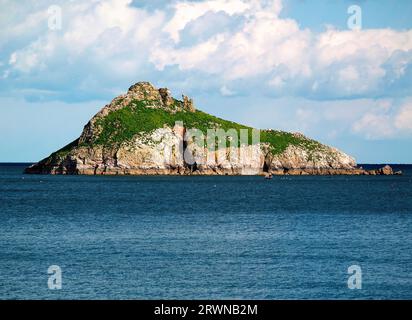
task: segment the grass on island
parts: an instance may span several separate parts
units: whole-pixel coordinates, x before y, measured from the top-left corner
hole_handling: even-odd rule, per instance
[[[198,110],[194,112],[180,111],[173,113],[167,111],[159,108],[150,108],[145,106],[148,102],[135,100],[124,108],[112,112],[103,118],[97,120],[96,124],[102,128],[102,131],[93,143],[97,144],[108,145],[119,143],[132,139],[137,134],[143,132],[150,132],[165,125],[173,127],[177,121],[183,121],[185,128],[195,128],[201,131],[206,136],[208,129],[219,128],[225,130],[234,129],[240,138],[240,129],[247,129],[248,133],[249,143],[252,143],[252,130],[253,128],[230,121],[219,118]],[[271,130],[260,130],[260,142],[265,142],[270,143],[273,155],[281,153],[290,145],[300,146],[310,151],[319,150],[322,146],[319,142],[292,134],[293,133]],[[174,103],[180,103],[176,99]]]
[[[240,138],[240,129],[247,129],[249,142],[252,143],[252,130],[253,128],[230,121],[222,119],[198,110],[191,112],[184,110],[173,113],[160,108],[151,108],[147,106],[151,101],[144,101],[134,100],[127,106],[111,112],[106,116],[96,120],[95,125],[102,129],[100,133],[91,144],[109,146],[117,145],[130,140],[139,133],[146,133],[165,126],[173,127],[177,121],[182,121],[185,127],[189,129],[194,128],[199,129],[206,137],[208,129],[222,129],[226,131],[234,129]],[[260,130],[260,142],[269,143],[272,154],[280,154],[290,145],[299,146],[311,152],[323,149],[323,145],[316,141],[287,132],[274,130]],[[61,157],[67,155],[74,146],[78,145],[78,139],[53,154],[55,156]],[[175,104],[182,103],[175,99]]]

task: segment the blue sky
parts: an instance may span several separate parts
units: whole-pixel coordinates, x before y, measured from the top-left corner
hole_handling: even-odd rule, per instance
[[[274,0],[136,1],[128,0],[14,1],[0,0],[0,162],[37,161],[79,136],[88,119],[113,98],[126,91],[129,86],[138,81],[150,81],[157,86],[167,86],[177,98],[183,93],[193,97],[198,108],[222,117],[257,127],[297,131],[341,149],[356,158],[359,163],[412,163],[412,1],[367,0],[359,1],[335,0]],[[348,8],[356,4],[361,10],[362,25],[359,31],[348,28]]]

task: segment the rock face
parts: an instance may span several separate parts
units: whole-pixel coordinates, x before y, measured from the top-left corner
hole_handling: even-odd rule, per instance
[[[138,82],[129,88],[128,92],[115,98],[101,110],[87,123],[78,139],[25,170],[26,173],[52,174],[61,174],[160,175],[264,175],[393,175],[393,170],[389,166],[376,170],[366,170],[357,167],[353,158],[338,150],[308,138],[299,133],[290,133],[273,130],[258,130],[215,117],[195,109],[193,100],[183,95],[182,101],[173,98],[167,88],[157,89],[148,82]]]

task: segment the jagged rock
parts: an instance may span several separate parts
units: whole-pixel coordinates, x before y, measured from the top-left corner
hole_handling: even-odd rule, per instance
[[[167,107],[170,107],[173,103],[174,102],[173,97],[172,97],[170,92],[169,89],[165,88],[161,88],[158,90],[161,96],[163,104]]]
[[[392,168],[388,165],[385,165],[384,167],[377,169],[367,170],[363,170],[363,174],[368,175],[393,175],[397,173],[394,173]]]
[[[184,95],[182,95],[183,103],[183,108],[192,112],[195,112],[195,108],[194,106],[193,99],[191,99]]]
[[[153,85],[148,82],[138,82],[130,87],[128,91],[128,95],[130,95],[139,100],[149,100],[147,101],[157,100],[161,99],[161,96],[159,92]]]
[[[379,169],[379,173],[382,175],[393,175],[393,170],[389,165],[385,165],[384,167]]]

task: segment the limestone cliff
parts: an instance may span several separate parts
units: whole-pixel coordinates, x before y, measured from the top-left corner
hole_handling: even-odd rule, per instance
[[[153,174],[178,175],[192,174],[211,175],[265,174],[264,173],[297,175],[310,174],[393,174],[392,170],[387,168],[379,170],[367,171],[357,167],[353,158],[338,150],[308,138],[301,134],[270,130],[253,131],[252,128],[218,118],[196,109],[193,100],[183,95],[182,100],[174,99],[167,88],[157,89],[148,82],[139,82],[129,88],[128,92],[115,98],[89,121],[78,139],[25,170],[26,173],[61,174],[118,174],[155,175]],[[227,140],[222,143],[222,135],[212,136],[209,145],[207,139],[195,139],[191,134],[194,128],[209,138],[209,131],[213,133],[222,133]],[[246,132],[247,143],[238,138]]]

